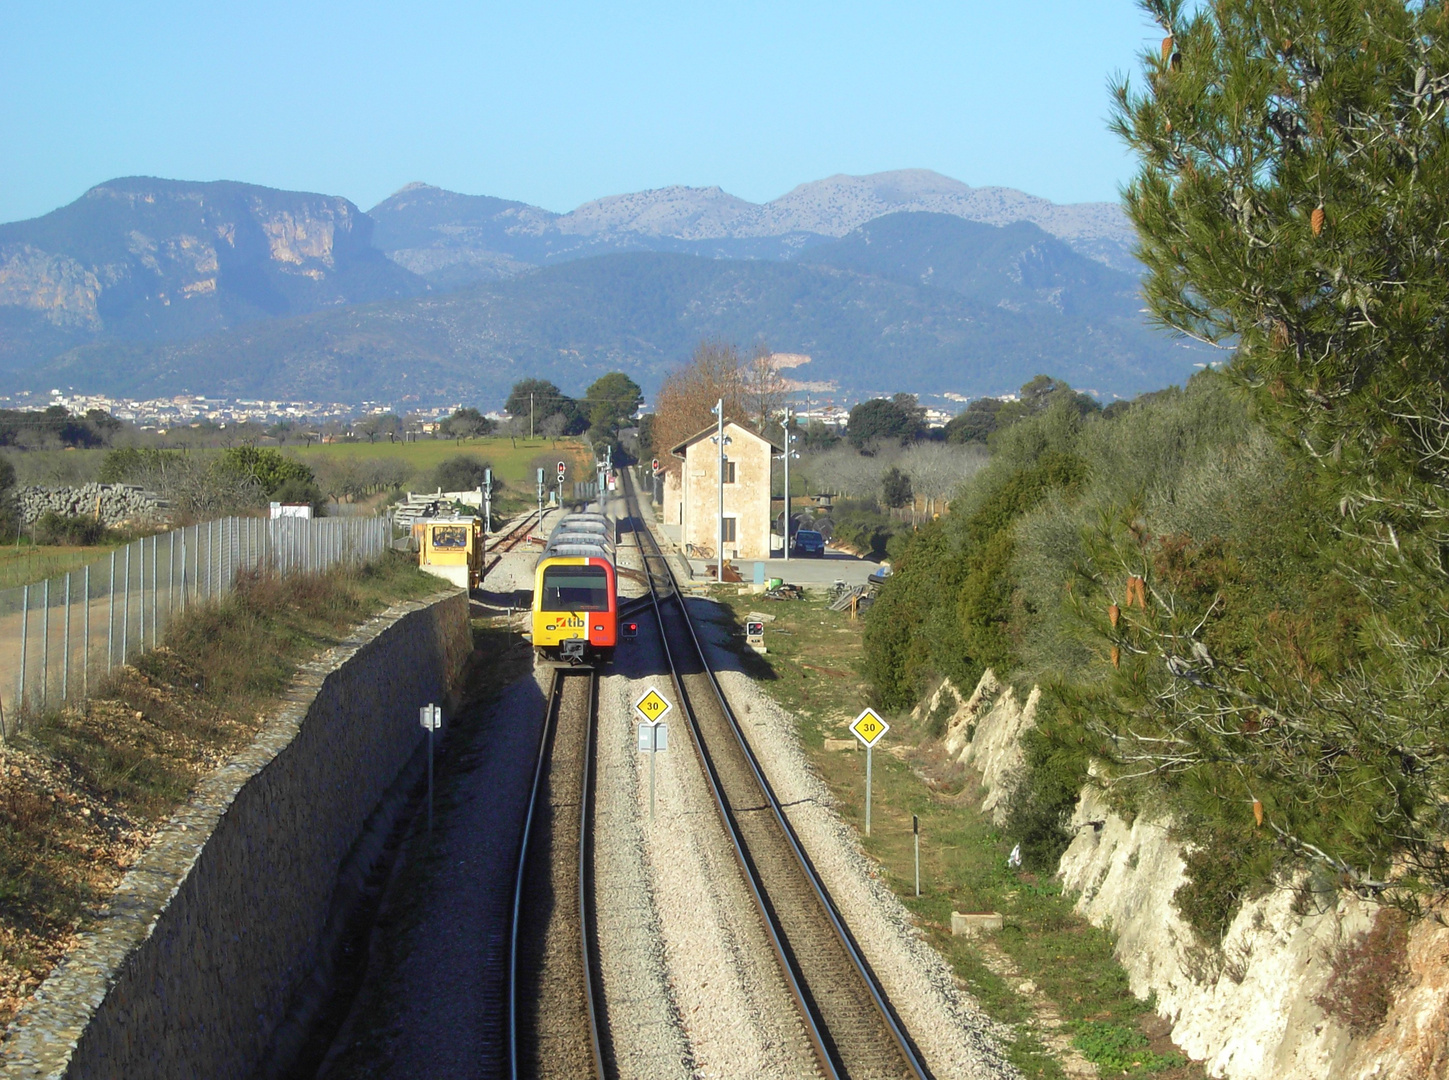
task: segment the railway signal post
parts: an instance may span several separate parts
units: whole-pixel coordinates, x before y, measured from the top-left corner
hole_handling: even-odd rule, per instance
[[[652,823],[655,817],[655,754],[667,749],[667,724],[661,723],[662,717],[672,708],[671,703],[655,690],[651,688],[635,702],[634,708],[643,720],[638,729],[639,750],[649,754],[650,774],[649,788],[650,792],[650,815]]]
[[[484,524],[483,529],[485,537],[491,535],[491,507],[492,475],[491,468],[487,468],[481,489],[482,495]]]
[[[872,708],[866,708],[856,719],[851,726],[851,730],[866,748],[865,836],[869,837],[871,829],[871,803],[872,757],[873,747],[889,729],[889,725]]]
[[[545,485],[545,470],[542,468],[538,468],[537,474],[538,523],[541,528],[543,520],[543,504]]]

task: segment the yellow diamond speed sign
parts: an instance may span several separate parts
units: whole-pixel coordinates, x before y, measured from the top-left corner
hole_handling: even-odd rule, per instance
[[[655,690],[649,689],[634,705],[637,712],[647,721],[651,723],[657,722],[671,707],[670,703]]]
[[[889,725],[872,709],[866,708],[856,719],[851,726],[851,730],[862,743],[868,748],[872,747],[889,729]]]

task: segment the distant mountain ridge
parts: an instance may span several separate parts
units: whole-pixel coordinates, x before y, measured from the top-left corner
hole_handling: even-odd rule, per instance
[[[426,282],[391,261],[372,243],[373,222],[347,199],[225,181],[198,183],[131,176],[95,186],[76,201],[39,218],[0,225],[0,366],[14,366],[35,351],[100,335],[130,339],[191,338],[255,320],[308,312],[331,306],[416,294],[427,289]]]
[[[994,394],[1044,370],[1109,395],[1148,389],[1181,377],[1185,356],[1142,320],[1130,230],[1119,209],[1106,203],[1061,206],[1006,188],[974,188],[923,169],[805,183],[770,203],[754,204],[715,188],[674,187],[594,200],[565,215],[508,200],[410,184],[366,213],[340,197],[224,181],[204,183],[133,177],[101,183],[74,202],[37,219],[0,225],[0,378],[11,387],[72,386],[123,395],[181,391],[431,402],[462,393],[492,395],[502,380],[545,373],[568,386],[579,371],[623,368],[645,384],[685,356],[701,336],[718,336],[813,357],[797,379],[853,393],[896,388]]]
[[[849,397],[908,388],[922,393],[1002,394],[1044,371],[1106,396],[1127,396],[1186,378],[1201,355],[1152,330],[1141,320],[1136,278],[1093,262],[1028,222],[999,228],[941,214],[901,213],[874,220],[839,240],[823,240],[795,260],[715,259],[670,252],[627,252],[575,259],[464,289],[253,324],[200,341],[160,345],[98,343],[73,350],[25,376],[26,386],[82,385],[101,391],[157,397],[186,390],[217,396],[389,401],[399,406],[461,400],[497,405],[520,377],[545,377],[575,394],[607,370],[625,370],[651,394],[700,339],[715,337],[811,357],[791,377],[836,387]]]
[[[801,185],[770,203],[754,204],[719,189],[676,186],[597,199],[563,215],[522,204],[461,195],[419,183],[411,184],[368,211],[378,224],[378,244],[398,263],[442,286],[453,286],[472,280],[490,280],[516,273],[519,265],[538,265],[610,251],[670,250],[715,257],[789,259],[826,239],[841,237],[875,218],[902,212],[935,212],[992,225],[1028,221],[1102,264],[1130,273],[1139,269],[1132,253],[1136,235],[1118,205],[1105,203],[1061,205],[1005,187],[975,188],[931,171],[917,168],[858,177],[839,175]]]

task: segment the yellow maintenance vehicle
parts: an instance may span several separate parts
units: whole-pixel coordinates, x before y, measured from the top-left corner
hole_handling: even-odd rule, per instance
[[[413,523],[413,534],[418,546],[420,570],[433,574],[471,591],[478,588],[482,577],[484,562],[484,538],[481,519],[476,516],[459,516],[420,518]]]

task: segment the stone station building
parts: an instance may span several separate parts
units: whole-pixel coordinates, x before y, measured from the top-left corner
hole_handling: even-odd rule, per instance
[[[723,554],[728,559],[768,559],[771,554],[771,459],[784,450],[748,428],[727,419],[723,427],[726,439],[723,496],[724,535]],[[680,527],[682,539],[697,550],[714,553],[718,542],[720,509],[719,489],[720,468],[719,451],[713,439],[719,428],[715,424],[669,450],[673,457],[683,460],[682,470],[670,473],[665,482],[663,521]]]

